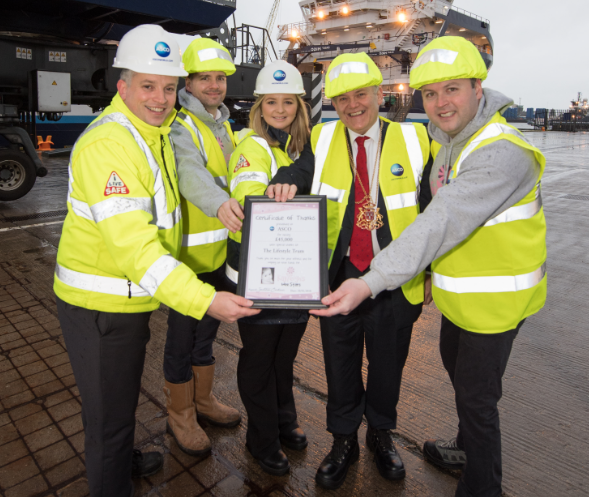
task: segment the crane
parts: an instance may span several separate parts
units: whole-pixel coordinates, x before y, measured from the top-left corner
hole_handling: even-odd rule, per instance
[[[272,29],[278,13],[279,8],[280,0],[274,0],[267,21],[266,25],[266,29],[270,38],[272,31]],[[268,50],[265,50],[263,64],[267,62],[266,61],[268,56]],[[262,38],[258,46],[262,46],[263,44],[265,33],[263,32]]]

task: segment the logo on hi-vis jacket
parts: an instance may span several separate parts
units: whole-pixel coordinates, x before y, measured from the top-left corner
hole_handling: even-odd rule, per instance
[[[235,173],[241,168],[246,167],[250,167],[250,164],[243,154],[241,154],[239,158],[236,166],[234,170],[234,174]]]
[[[123,181],[120,177],[117,172],[113,171],[110,176],[105,188],[104,196],[108,196],[112,194],[128,194],[129,190]]]

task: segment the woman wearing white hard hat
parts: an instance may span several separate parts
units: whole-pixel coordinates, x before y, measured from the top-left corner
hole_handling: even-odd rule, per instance
[[[237,375],[239,391],[248,415],[247,448],[263,469],[274,476],[289,472],[290,464],[280,444],[295,450],[303,450],[308,444],[305,434],[298,425],[293,390],[293,364],[308,321],[308,311],[292,310],[264,310],[254,319],[239,320],[239,330],[243,345],[239,358]],[[301,96],[305,94],[301,75],[295,67],[284,61],[277,61],[264,67],[257,77],[255,93],[258,97],[250,112],[250,129],[241,131],[238,144],[229,161],[228,179],[230,184],[231,196],[243,204],[246,195],[263,195],[277,168],[288,165],[301,154],[309,136],[308,113]],[[238,279],[238,265],[242,232],[229,234],[226,273],[235,284]],[[275,284],[273,268],[262,268],[261,281],[270,288]]]

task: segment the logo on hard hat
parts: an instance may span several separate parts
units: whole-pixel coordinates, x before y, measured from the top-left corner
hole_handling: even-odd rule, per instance
[[[391,173],[396,176],[401,176],[404,172],[404,168],[399,164],[393,164],[391,167]]]
[[[273,73],[273,76],[276,81],[283,81],[286,77],[286,73],[282,70],[278,70]]]
[[[161,57],[167,57],[170,53],[171,51],[169,45],[164,42],[158,42],[155,46],[155,50],[157,54]]]

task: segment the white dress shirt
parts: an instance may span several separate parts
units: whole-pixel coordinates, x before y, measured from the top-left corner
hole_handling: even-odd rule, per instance
[[[380,132],[380,121],[379,117],[365,135],[360,135],[349,129],[348,130],[351,147],[352,156],[355,167],[358,149],[358,145],[355,141],[357,137],[364,136],[370,138],[364,142],[367,158],[367,166],[370,189],[373,187],[371,194],[372,200],[376,206],[378,202],[379,180],[379,170],[375,172],[376,176],[372,185],[372,179],[375,167],[379,167],[379,162],[376,166],[376,158]],[[377,255],[381,251],[377,238],[377,230],[372,230],[371,234],[372,238],[373,256]],[[359,210],[359,204],[355,204],[354,223],[356,223]],[[350,256],[350,246],[346,255]],[[359,181],[355,176],[355,182]],[[354,188],[351,194],[354,195]]]

